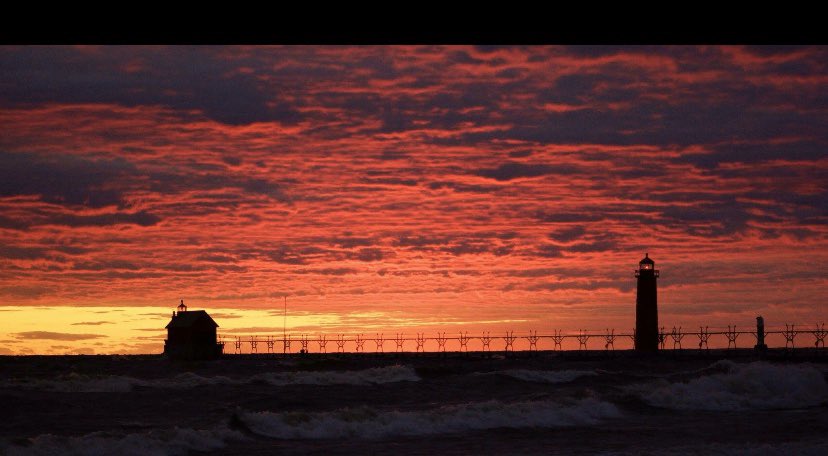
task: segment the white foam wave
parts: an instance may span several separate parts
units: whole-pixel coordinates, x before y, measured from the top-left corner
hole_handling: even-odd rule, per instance
[[[526,381],[551,384],[566,383],[585,376],[594,376],[598,374],[594,371],[576,370],[559,370],[555,371],[541,370],[514,369],[512,370],[496,371],[488,374],[496,374],[503,375]]]
[[[818,405],[828,400],[828,385],[822,372],[811,365],[782,365],[759,362],[740,364],[729,361],[720,361],[710,367],[718,372],[685,382],[669,383],[663,382],[640,395],[650,405],[681,410],[726,410],[781,409],[798,408]]]
[[[25,446],[11,445],[1,449],[2,453],[11,456],[32,456],[49,455],[92,456],[117,454],[123,456],[152,456],[185,455],[192,451],[213,451],[225,447],[227,441],[246,439],[241,433],[223,427],[210,430],[199,430],[175,428],[168,430],[114,436],[101,432],[94,433],[79,437],[62,437],[49,434],[40,435],[30,440],[30,444]]]
[[[28,379],[3,381],[0,385],[7,387],[34,389],[63,392],[130,392],[136,387],[184,389],[207,385],[240,385],[254,383],[263,383],[275,386],[298,385],[366,385],[420,380],[412,367],[395,365],[355,371],[305,371],[257,374],[246,378],[236,379],[224,376],[206,377],[191,373],[185,373],[169,378],[143,380],[126,376],[89,377],[85,375],[73,373],[58,379]]]
[[[330,412],[305,413],[301,412],[241,412],[239,417],[253,433],[274,438],[301,439],[358,438],[371,439],[398,436],[430,435],[499,428],[551,428],[595,424],[604,419],[622,416],[613,404],[593,399],[586,399],[569,405],[548,401],[505,403],[493,401],[441,407],[436,409],[416,411],[382,411],[368,407],[342,409]]]

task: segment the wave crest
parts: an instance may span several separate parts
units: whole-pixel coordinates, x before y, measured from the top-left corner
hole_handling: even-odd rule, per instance
[[[641,395],[642,399],[651,405],[680,410],[714,410],[788,409],[819,405],[828,399],[828,385],[822,372],[812,365],[778,365],[760,361],[744,364],[740,364],[729,361],[719,361],[710,367],[718,373],[707,375],[685,382],[662,384]]]
[[[370,439],[399,436],[431,435],[500,428],[523,428],[540,427],[549,428],[596,424],[603,419],[622,416],[617,407],[610,403],[593,399],[587,399],[568,405],[547,401],[507,403],[492,401],[440,407],[435,409],[415,411],[382,411],[369,407],[347,408],[329,412],[241,412],[238,418],[255,434],[274,438],[299,439],[361,438]]]

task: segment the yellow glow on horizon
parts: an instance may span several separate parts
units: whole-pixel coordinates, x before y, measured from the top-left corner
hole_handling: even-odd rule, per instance
[[[166,332],[164,328],[171,318],[171,309],[164,307],[42,307],[9,306],[0,308],[0,355],[35,354],[53,355],[74,354],[157,354],[162,352]],[[286,320],[282,309],[248,309],[212,308],[207,311],[219,325],[218,336],[230,345],[236,337],[281,337],[284,331],[295,340],[305,335],[312,339],[323,333],[331,340],[338,334],[353,335],[361,333],[386,335],[389,340],[397,333],[404,333],[413,337],[417,332],[449,331],[453,334],[462,331],[487,329],[496,331],[524,327],[527,319],[453,319],[438,315],[410,315],[397,312],[361,311],[339,314],[288,310]]]

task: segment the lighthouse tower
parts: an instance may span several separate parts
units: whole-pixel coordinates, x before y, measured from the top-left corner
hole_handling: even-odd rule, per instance
[[[654,261],[645,253],[645,258],[640,261],[639,268],[635,274],[637,278],[636,317],[635,350],[640,351],[654,352],[658,350],[659,341],[658,336],[657,287],[657,279],[659,275],[659,271],[655,269]]]

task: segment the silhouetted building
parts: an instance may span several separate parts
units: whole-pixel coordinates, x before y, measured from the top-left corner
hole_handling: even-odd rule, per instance
[[[657,352],[659,343],[657,301],[657,279],[659,275],[659,271],[655,269],[654,261],[645,253],[645,258],[640,261],[639,268],[634,275],[638,278],[637,284],[635,350]]]
[[[166,327],[168,335],[165,341],[164,354],[172,358],[183,359],[212,359],[222,355],[224,343],[218,343],[216,330],[218,325],[204,310],[188,311],[182,300],[177,313],[173,310],[172,319]]]

